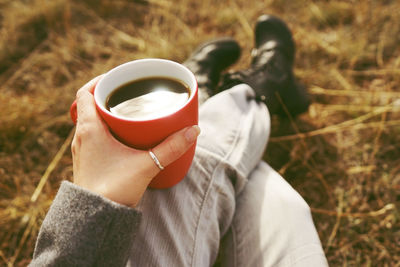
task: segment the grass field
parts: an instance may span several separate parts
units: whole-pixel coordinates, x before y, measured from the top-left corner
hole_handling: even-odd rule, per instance
[[[295,119],[273,119],[271,139],[265,157],[309,203],[330,266],[400,266],[400,85],[400,1],[392,0],[263,0],[185,0],[85,0],[0,0],[0,266],[26,266],[30,260],[38,230],[61,180],[72,178],[70,143],[74,129],[68,115],[68,110],[78,88],[92,78],[123,62],[142,57],[160,57],[182,62],[200,42],[219,36],[232,36],[238,40],[243,50],[241,60],[232,68],[237,69],[246,68],[250,61],[249,55],[253,44],[253,25],[257,17],[265,12],[284,18],[292,30],[297,46],[295,73],[303,83],[307,84],[313,102],[308,112]]]

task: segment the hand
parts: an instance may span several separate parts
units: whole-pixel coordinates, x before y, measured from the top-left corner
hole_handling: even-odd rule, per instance
[[[95,105],[93,96],[90,92],[101,77],[97,77],[85,85],[77,92],[77,110],[78,118],[75,135],[71,145],[73,160],[73,171],[74,175],[73,182],[82,187],[118,203],[133,207],[137,205],[150,182],[159,173],[159,169],[149,155],[148,151],[137,150],[129,147],[121,143],[113,137],[108,128],[97,112]],[[164,167],[176,160],[182,155],[192,146],[200,132],[199,126],[192,126],[183,129],[173,134],[152,150]]]

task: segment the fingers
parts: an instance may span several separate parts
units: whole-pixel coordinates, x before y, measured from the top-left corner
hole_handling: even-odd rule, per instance
[[[76,150],[80,148],[82,142],[87,142],[83,140],[92,140],[94,132],[96,137],[102,136],[104,133],[108,136],[107,129],[102,120],[98,114],[96,108],[94,98],[91,92],[93,92],[95,86],[100,78],[100,75],[86,84],[78,90],[76,98],[77,119],[75,135],[71,146],[73,155],[76,154]]]
[[[95,107],[93,95],[90,93],[93,92],[94,88],[101,76],[98,76],[90,81],[81,88],[78,90],[76,99],[77,105],[78,124],[85,122],[94,121],[92,120],[97,119],[97,112]]]
[[[100,79],[103,75],[99,75],[88,82],[78,90],[77,95],[79,92],[80,91],[88,91],[93,94],[95,86]]]
[[[168,165],[176,160],[180,157],[193,145],[197,138],[200,133],[200,129],[197,125],[185,128],[177,132],[170,136],[160,144],[154,148],[152,150],[160,162],[162,166],[166,167]]]

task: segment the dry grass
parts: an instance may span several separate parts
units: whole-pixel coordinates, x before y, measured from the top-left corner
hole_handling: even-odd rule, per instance
[[[218,36],[234,36],[243,47],[243,56],[235,68],[245,68],[249,62],[253,22],[261,13],[272,13],[285,19],[293,31],[297,46],[296,74],[309,88],[313,101],[309,112],[293,120],[273,120],[272,137],[265,159],[286,178],[310,204],[318,231],[331,266],[400,266],[400,166],[400,74],[400,2],[393,0],[328,1],[316,0],[266,0],[262,1],[228,0],[224,1],[110,0],[95,1],[57,0],[0,0],[0,101],[2,109],[0,118],[0,265],[25,266],[30,260],[38,229],[62,179],[70,179],[72,173],[70,152],[68,148],[73,127],[68,117],[68,109],[77,89],[92,77],[128,60],[145,57],[163,57],[182,62],[199,42]]]

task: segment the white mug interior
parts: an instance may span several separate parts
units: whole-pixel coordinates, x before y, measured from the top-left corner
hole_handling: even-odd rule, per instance
[[[190,102],[194,96],[197,89],[197,83],[193,73],[184,66],[176,62],[164,59],[157,59],[152,58],[148,59],[141,59],[125,63],[114,68],[108,72],[99,80],[94,93],[94,97],[97,104],[103,111],[114,117],[124,120],[138,121],[138,119],[130,119],[111,113],[106,107],[106,102],[109,95],[117,88],[131,81],[149,77],[167,77],[179,80],[186,84],[189,88],[190,92],[190,97],[186,103]],[[171,114],[166,114],[160,117],[166,116]]]

